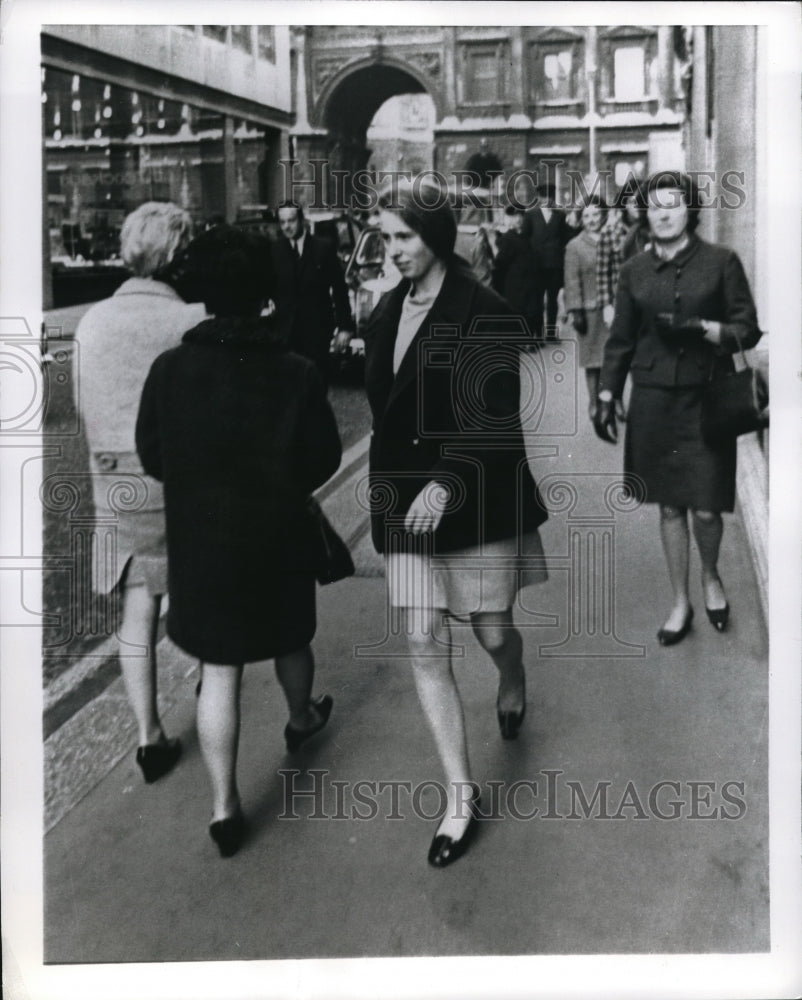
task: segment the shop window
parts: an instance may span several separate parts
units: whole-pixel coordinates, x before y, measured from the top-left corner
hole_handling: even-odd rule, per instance
[[[252,27],[249,25],[241,25],[237,26],[231,26],[231,39],[233,47],[241,50],[249,54],[253,52],[252,39]]]
[[[271,25],[261,25],[257,27],[257,36],[258,54],[259,58],[274,62],[275,60],[275,28]]]
[[[220,25],[203,25],[203,35],[222,43],[226,43],[228,34],[228,26]]]

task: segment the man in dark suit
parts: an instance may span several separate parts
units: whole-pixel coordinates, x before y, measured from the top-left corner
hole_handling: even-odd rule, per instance
[[[270,296],[278,312],[288,317],[290,348],[294,351],[313,360],[328,385],[331,343],[334,331],[339,330],[334,350],[346,350],[352,335],[353,323],[347,287],[335,247],[307,231],[302,206],[286,201],[278,209],[278,220],[282,235],[273,244],[273,283]]]
[[[536,327],[536,300],[533,276],[535,270],[534,253],[530,242],[523,234],[524,215],[522,210],[509,205],[505,210],[506,231],[500,234],[497,241],[497,252],[493,262],[492,275],[492,287],[505,299],[516,314],[524,318],[530,331],[534,332]],[[541,322],[542,324],[542,292],[539,297]]]
[[[538,189],[538,203],[526,212],[524,222],[524,234],[528,239],[534,253],[535,336],[542,339],[544,333],[543,324],[543,300],[546,299],[546,337],[555,338],[558,309],[558,294],[563,285],[563,274],[565,246],[576,233],[567,223],[565,212],[556,205],[554,185],[541,185]]]

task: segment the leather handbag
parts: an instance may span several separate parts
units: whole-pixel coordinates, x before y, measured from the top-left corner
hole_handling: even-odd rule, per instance
[[[316,499],[310,497],[307,501],[306,509],[312,523],[314,552],[314,569],[317,581],[323,585],[335,582],[355,574],[355,567],[348,547],[329,521]]]
[[[752,432],[768,426],[768,386],[761,372],[749,364],[739,338],[735,333],[744,368],[712,378],[705,387],[702,402],[702,433],[707,445],[720,446],[743,434]]]

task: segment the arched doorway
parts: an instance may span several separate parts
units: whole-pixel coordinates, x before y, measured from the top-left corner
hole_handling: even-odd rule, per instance
[[[328,156],[330,168],[347,172],[344,181],[344,193],[347,200],[350,194],[350,176],[352,172],[365,169],[368,165],[372,152],[367,143],[367,133],[377,111],[392,97],[399,95],[410,95],[432,93],[415,70],[384,60],[352,68],[343,76],[332,80],[322,94],[317,106],[315,118],[328,132]],[[418,166],[418,158],[412,158],[410,165]],[[436,109],[437,95],[431,94]]]
[[[502,174],[504,169],[500,159],[491,151],[483,150],[472,155],[466,163],[465,169],[473,175],[478,186],[489,189],[494,188],[494,178]]]

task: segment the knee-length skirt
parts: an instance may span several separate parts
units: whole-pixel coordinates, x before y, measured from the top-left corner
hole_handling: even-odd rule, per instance
[[[717,512],[731,512],[734,508],[735,494],[736,444],[734,440],[716,448],[706,445],[701,432],[701,413],[703,386],[672,388],[634,385],[631,392],[624,450],[624,470],[639,478],[645,488],[646,502]]]

